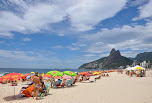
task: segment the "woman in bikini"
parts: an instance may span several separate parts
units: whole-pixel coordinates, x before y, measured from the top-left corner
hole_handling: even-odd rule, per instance
[[[38,76],[38,72],[36,72],[34,78],[33,77],[33,81],[35,84],[34,89],[34,93],[33,98],[33,100],[36,95],[36,100],[38,100],[38,95],[40,87],[40,78]]]

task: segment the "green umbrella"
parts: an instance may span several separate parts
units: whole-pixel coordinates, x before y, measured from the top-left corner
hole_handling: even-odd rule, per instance
[[[3,75],[3,76],[7,74],[9,74],[9,72],[5,72]]]
[[[64,71],[63,74],[64,74],[72,76],[76,76],[76,74],[71,71]]]
[[[61,72],[57,71],[50,71],[46,73],[54,76],[63,76],[63,74]]]

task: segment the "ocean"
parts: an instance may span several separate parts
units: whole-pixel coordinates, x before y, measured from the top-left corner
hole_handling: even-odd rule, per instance
[[[27,68],[29,69],[23,68],[25,69],[21,68],[0,68],[0,76],[4,74],[6,72],[12,73],[13,72],[20,73],[24,74],[32,72],[46,73],[47,73],[47,72],[56,70],[59,71],[63,72],[64,71],[68,71],[77,72],[90,71],[95,71],[95,69],[31,69]]]

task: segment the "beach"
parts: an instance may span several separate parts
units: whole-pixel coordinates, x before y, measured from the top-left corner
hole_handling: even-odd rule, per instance
[[[150,70],[146,72],[146,77],[130,77],[125,74],[119,74],[116,72],[109,73],[110,77],[103,77],[95,82],[90,83],[86,81],[84,82],[78,82],[74,85],[69,87],[59,88],[50,89],[49,93],[50,94],[38,100],[33,99],[32,97],[28,98],[24,97],[25,98],[18,98],[16,95],[14,100],[13,96],[14,94],[14,87],[12,86],[7,86],[10,84],[0,84],[0,103],[152,103],[152,76],[149,74],[152,73],[152,70]],[[19,86],[15,86],[15,94],[19,94],[20,89],[25,85],[21,85]],[[90,80],[92,80],[97,76],[91,76]]]

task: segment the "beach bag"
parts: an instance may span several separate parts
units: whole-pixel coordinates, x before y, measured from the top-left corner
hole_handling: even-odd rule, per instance
[[[22,93],[25,94],[26,97],[31,97],[31,93],[34,89],[35,84],[32,84],[32,85],[23,91]]]

